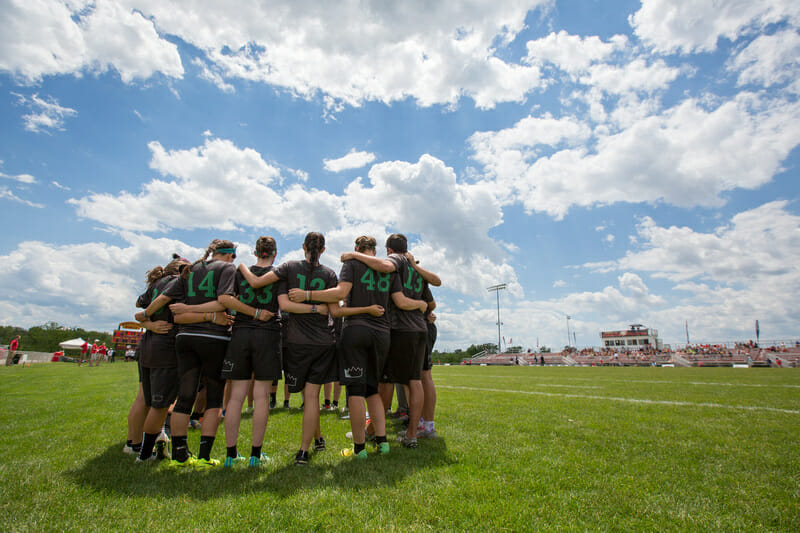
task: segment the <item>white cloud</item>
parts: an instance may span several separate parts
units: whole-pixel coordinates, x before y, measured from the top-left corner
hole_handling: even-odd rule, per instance
[[[728,69],[739,72],[737,85],[758,84],[767,87],[798,79],[800,72],[800,36],[795,29],[788,29],[772,35],[762,35],[757,37],[729,61]]]
[[[700,51],[712,51],[716,49],[719,38],[726,38],[734,42],[742,35],[764,27],[769,24],[787,20],[795,25],[800,24],[800,5],[793,0],[771,0],[767,2],[755,2],[748,0],[728,0],[721,2],[714,0],[643,0],[640,10],[629,17],[629,21],[636,35],[646,43],[661,52],[670,52],[679,51],[685,54]]]
[[[17,98],[18,105],[28,108],[31,112],[22,116],[26,131],[37,133],[49,133],[54,130],[63,131],[65,119],[77,115],[77,111],[71,108],[61,106],[56,99],[48,96],[41,98],[36,93],[29,97],[17,93],[13,93]]]
[[[354,147],[343,157],[336,159],[325,159],[323,160],[325,170],[332,172],[339,172],[352,169],[361,168],[373,162],[376,158],[375,154],[363,151],[357,152]]]
[[[63,74],[80,75],[83,71],[102,72],[110,68],[118,72],[123,82],[128,83],[136,79],[148,79],[158,71],[168,77],[179,78],[183,76],[183,68],[176,46],[160,37],[151,21],[132,5],[126,7],[123,2],[104,1],[95,3],[84,0],[65,2],[42,0],[9,0],[0,6],[0,16],[4,22],[4,30],[0,35],[0,71],[6,71],[33,83],[45,76]]]
[[[555,288],[559,288],[567,286],[567,284],[565,281],[561,280],[556,280],[555,282],[554,280],[553,287]]]
[[[19,182],[25,184],[33,184],[37,183],[36,178],[28,174],[12,175],[8,175],[4,173],[0,172],[0,178],[8,179]]]
[[[612,234],[607,234],[603,239],[603,241],[609,244],[611,244],[614,242],[615,238],[616,237]]]
[[[9,200],[26,205],[37,208],[44,208],[44,205],[26,200],[19,197],[12,191],[5,187],[0,186],[0,199],[5,199]]]
[[[471,97],[479,108],[491,108],[499,102],[521,102],[527,93],[541,86],[539,67],[506,63],[494,55],[496,47],[507,45],[524,27],[529,10],[550,6],[550,0],[508,0],[490,3],[479,2],[453,4],[445,2],[433,4],[419,0],[397,3],[346,1],[333,4],[310,2],[288,4],[274,0],[264,0],[237,4],[233,7],[208,0],[185,5],[149,0],[120,0],[128,8],[134,8],[154,23],[159,32],[176,36],[202,51],[207,68],[200,73],[225,90],[227,81],[235,78],[266,83],[283,88],[300,97],[309,99],[319,95],[330,110],[341,109],[342,104],[358,106],[367,101],[391,102],[413,97],[422,107],[437,104],[454,105],[463,97]]]
[[[557,33],[551,32],[548,36],[526,43],[528,54],[524,61],[533,64],[544,65],[550,63],[567,72],[574,74],[588,69],[590,65],[605,60],[615,52],[622,50],[627,46],[627,38],[621,35],[613,36],[609,42],[603,42],[596,36],[583,37],[576,35],[571,35],[563,30]]]
[[[64,185],[63,185],[56,181],[52,181],[51,184],[55,187],[59,189],[68,191],[71,190],[70,188]]]
[[[800,104],[776,98],[772,99],[744,92],[708,111],[698,100],[688,99],[663,113],[638,119],[618,133],[604,133],[601,129],[595,130],[592,142],[585,141],[587,126],[574,119],[548,119],[554,126],[552,139],[525,134],[524,121],[540,121],[529,117],[508,130],[475,133],[469,140],[475,159],[484,165],[487,176],[496,181],[506,203],[521,202],[528,211],[544,212],[558,218],[564,217],[571,206],[605,205],[620,202],[650,202],[663,201],[677,206],[718,205],[722,203],[721,192],[738,188],[753,189],[767,183],[781,168],[781,163],[800,140]],[[544,156],[542,142],[556,149],[553,153]],[[580,145],[561,144],[572,139],[584,142]],[[575,136],[560,133],[566,125]]]

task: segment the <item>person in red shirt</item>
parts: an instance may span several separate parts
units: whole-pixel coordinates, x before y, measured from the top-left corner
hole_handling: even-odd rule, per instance
[[[88,342],[83,342],[85,343],[81,346],[80,353],[80,358],[77,365],[81,366],[82,362],[88,358],[89,353],[89,349]],[[89,363],[91,367],[91,361],[89,358]]]
[[[7,359],[6,362],[6,366],[11,366],[15,353],[19,348],[20,336],[18,335],[9,343]]]

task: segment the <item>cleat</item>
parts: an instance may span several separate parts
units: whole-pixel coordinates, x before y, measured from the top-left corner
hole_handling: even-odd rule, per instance
[[[347,431],[349,432],[346,432],[345,436],[348,440],[352,440],[353,439],[353,435],[352,431]]]
[[[285,409],[289,409],[290,407],[288,399],[287,401],[286,399],[283,403],[283,408]]]
[[[326,448],[326,443],[323,437],[318,438],[320,439],[315,439],[314,442],[314,451],[316,452],[320,452],[325,450]]]
[[[194,460],[194,466],[196,470],[200,470],[202,471],[211,469],[220,465],[220,461],[213,459],[201,459],[199,458]]]
[[[433,429],[429,431],[423,429],[417,431],[417,437],[419,438],[434,439],[438,438],[438,435],[436,429]]]
[[[362,460],[368,459],[367,453],[365,449],[362,449],[359,453],[355,453],[353,448],[345,448],[340,451],[341,456],[348,458],[356,458]]]
[[[246,458],[238,454],[237,457],[226,457],[223,464],[223,468],[232,468],[236,464],[246,461]]]
[[[251,456],[249,460],[248,466],[252,468],[256,468],[261,466],[269,462],[271,458],[267,454],[262,452],[260,456],[261,457]]]
[[[403,435],[397,437],[397,441],[405,448],[409,448],[411,449],[418,448],[418,443],[416,438],[409,438]]]
[[[271,399],[269,403],[269,407],[270,409],[274,409],[276,406],[276,401],[275,399]]]
[[[295,456],[294,460],[294,464],[298,466],[304,466],[308,464],[309,460],[309,455],[308,451],[299,450]]]
[[[133,447],[126,444],[121,451],[125,454],[134,455],[138,455],[138,451],[136,451]]]
[[[180,469],[189,467],[193,467],[195,463],[195,459],[191,455],[184,461],[179,461],[174,459],[170,460],[167,466],[174,469]]]
[[[141,457],[137,457],[135,461],[135,463],[140,464],[148,463],[152,463],[156,462],[158,458],[156,454],[157,453],[152,453],[149,458],[143,459]]]
[[[169,452],[167,450],[166,443],[162,441],[157,441],[155,445],[155,454],[158,460],[167,460],[171,459]]]
[[[387,442],[381,442],[380,444],[376,444],[376,450],[379,454],[383,455],[388,454],[390,450],[389,443]]]

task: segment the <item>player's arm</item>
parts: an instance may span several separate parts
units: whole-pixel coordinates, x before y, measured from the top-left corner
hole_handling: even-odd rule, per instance
[[[426,282],[433,286],[441,286],[441,280],[439,276],[429,271],[423,267],[416,263],[414,256],[408,250],[404,255],[410,262],[413,266],[416,271],[421,275]]]
[[[307,301],[317,301],[329,303],[336,303],[346,298],[350,293],[353,284],[349,282],[340,281],[336,287],[323,290],[303,290],[296,288],[290,289],[288,293],[289,299],[293,302],[301,303]]]
[[[315,313],[327,315],[329,311],[327,304],[318,304],[314,305],[310,304],[292,302],[289,298],[287,294],[280,294],[278,297],[278,302],[282,311],[284,311],[295,314],[308,314]]]
[[[227,307],[215,299],[206,303],[192,305],[181,303],[175,303],[170,305],[170,309],[174,315],[190,312],[209,312],[224,311]]]
[[[219,312],[207,312],[203,313],[197,312],[189,312],[174,316],[175,323],[184,324],[189,324],[207,322],[211,322],[215,324],[225,326],[230,325],[233,321],[233,317],[225,312],[221,311]]]
[[[135,317],[137,321],[141,322],[151,316],[158,311],[172,300],[172,298],[163,294],[160,294],[148,305],[146,309],[137,313]]]
[[[358,260],[374,270],[383,273],[390,273],[396,270],[394,263],[386,259],[382,259],[375,256],[353,251],[355,252],[347,252],[342,255],[340,260],[344,262],[348,260]]]
[[[254,318],[254,319],[262,321],[269,321],[275,314],[267,310],[254,307],[244,303],[234,296],[229,294],[225,294],[218,297],[218,302],[225,306],[224,308],[230,309]]]
[[[409,298],[402,293],[402,291],[398,291],[391,294],[392,299],[394,303],[399,309],[407,311],[419,310],[419,311],[424,313],[427,308],[427,302],[420,300],[416,300]]]
[[[363,307],[343,307],[332,305],[328,308],[331,316],[334,318],[364,314],[368,314],[375,317],[381,317],[385,312],[383,307],[379,305],[375,305]]]
[[[260,288],[277,282],[280,278],[272,271],[266,273],[260,276],[253,274],[247,266],[242,263],[238,267],[239,271],[252,288]]]
[[[139,321],[142,327],[154,333],[159,334],[165,334],[169,332],[173,325],[166,321],[161,320],[157,321],[143,320],[145,321]]]

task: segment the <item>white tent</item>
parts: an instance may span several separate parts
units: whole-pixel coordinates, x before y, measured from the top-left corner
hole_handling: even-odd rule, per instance
[[[60,343],[59,346],[63,349],[79,349],[87,342],[81,338],[75,338],[77,339],[68,340]]]

